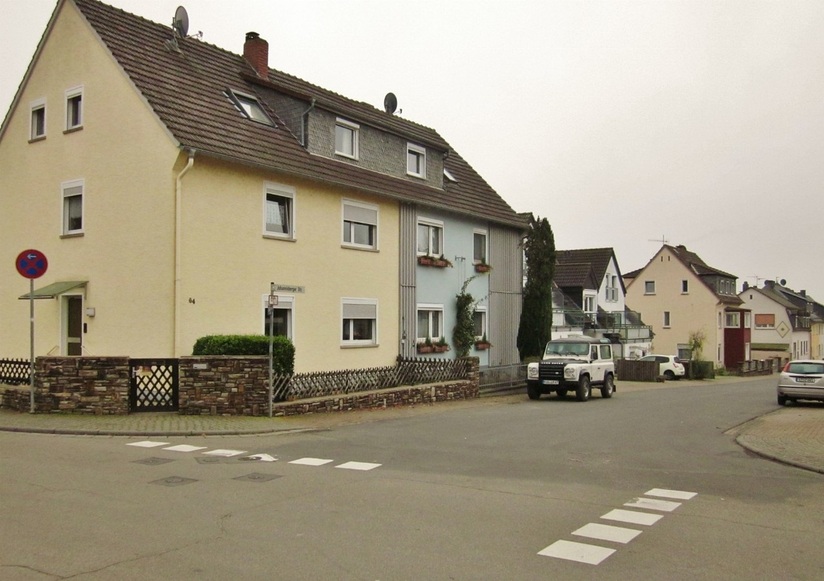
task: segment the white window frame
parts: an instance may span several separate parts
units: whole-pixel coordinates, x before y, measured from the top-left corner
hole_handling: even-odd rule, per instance
[[[253,95],[236,91],[230,89],[225,92],[237,109],[248,119],[265,125],[274,126],[274,124],[266,112],[258,99]]]
[[[289,314],[287,322],[287,338],[294,343],[295,339],[295,295],[288,295],[278,294],[278,305],[274,307],[275,309],[288,310]],[[268,315],[267,311],[268,307],[269,293],[260,295],[263,309],[262,324],[264,329],[263,334],[268,336],[270,331],[267,321]]]
[[[341,210],[341,243],[343,247],[366,250],[378,250],[379,220],[379,206],[348,199],[343,199]],[[354,241],[354,224],[366,225],[371,227],[373,231],[372,236],[373,244],[361,244]],[[345,240],[348,232],[350,240]],[[374,212],[374,218],[370,215]]]
[[[268,238],[286,240],[296,240],[296,188],[287,185],[267,182],[264,186],[263,191],[263,219],[262,228],[264,237]],[[271,196],[289,199],[289,210],[287,220],[287,232],[283,233],[269,230],[267,227],[268,222],[269,196]]]
[[[416,344],[424,344],[428,337],[433,344],[445,338],[444,331],[445,324],[444,317],[444,306],[441,304],[418,304],[416,307],[416,317],[415,321],[416,329]],[[428,312],[428,322],[427,326],[428,330],[432,330],[432,313],[439,313],[440,334],[435,336],[428,333],[422,335],[419,321],[421,312]]]
[[[736,329],[740,328],[740,322],[741,324],[740,316],[740,312],[734,311],[729,312],[725,312],[724,317],[724,324],[725,328],[732,328]]]
[[[772,316],[773,320],[772,324],[765,325],[763,324],[759,325],[756,321],[754,328],[757,329],[775,329],[776,325],[775,323],[777,316],[773,313],[756,313],[755,318],[758,319],[759,315],[766,316]]]
[[[426,148],[408,142],[407,147],[407,159],[406,163],[407,169],[407,175],[424,179],[426,178],[426,164],[427,166],[426,152]],[[419,171],[411,171],[409,160],[413,157],[416,159],[419,165]]]
[[[33,141],[45,139],[47,135],[47,115],[46,98],[41,98],[30,102],[29,140]],[[35,114],[42,109],[42,133],[36,133],[35,118],[36,120]]]
[[[83,235],[85,226],[85,181],[82,179],[63,182],[61,185],[61,235],[66,236]],[[70,218],[69,212],[70,206],[70,198],[80,197],[80,219],[81,223],[80,228],[76,228],[72,229],[69,222]],[[78,187],[80,192],[75,191]]]
[[[488,264],[488,234],[487,230],[481,229],[473,229],[473,264]],[[475,253],[476,252],[475,241],[475,236],[483,236],[483,257],[479,258]]]
[[[64,102],[65,106],[65,131],[71,131],[83,128],[84,110],[84,86],[77,86],[69,89],[65,91],[65,98]],[[73,100],[79,98],[77,110],[77,119],[73,119],[74,108],[71,104]]]
[[[689,292],[689,280],[685,279],[681,281],[681,294],[685,295],[690,293]]]
[[[744,314],[744,328],[751,329],[752,327],[752,319],[751,312],[749,311],[745,311]],[[751,358],[747,357],[744,359],[748,360]]]
[[[475,340],[478,341],[483,339],[483,337],[487,335],[488,331],[488,321],[487,308],[484,306],[478,306],[474,309],[473,316],[473,329],[474,327],[474,318],[476,314],[481,314],[481,331],[482,331],[480,335],[475,335]]]
[[[444,222],[427,218],[418,218],[416,229],[416,250],[418,256],[440,256],[444,254]],[[421,251],[420,236],[420,226],[425,226],[428,230],[427,250]],[[439,252],[432,252],[432,241],[436,237],[439,248]]]
[[[356,160],[359,159],[359,132],[360,126],[357,124],[341,118],[336,118],[334,144],[335,154],[341,156]],[[351,153],[344,151],[338,149],[338,128],[350,131],[351,138],[350,143],[352,149]]]
[[[378,327],[379,313],[378,299],[345,297],[341,299],[340,334],[341,347],[372,347],[379,345],[379,331]],[[369,320],[373,321],[371,328],[373,337],[366,340],[351,338],[354,333],[354,320]],[[357,311],[372,311],[368,314],[374,314],[374,317],[354,316],[346,316],[352,314],[346,312],[350,309],[358,314]],[[344,338],[347,332],[350,338]]]
[[[663,328],[671,328],[671,311],[663,311],[663,319],[662,323]]]
[[[645,287],[644,294],[647,295],[656,295],[655,280],[646,280],[644,281]]]

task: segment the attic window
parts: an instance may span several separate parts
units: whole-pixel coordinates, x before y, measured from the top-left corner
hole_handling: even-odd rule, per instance
[[[274,124],[264,111],[258,100],[252,96],[235,92],[231,90],[227,90],[226,94],[237,108],[242,113],[249,119],[261,123],[273,126]]]

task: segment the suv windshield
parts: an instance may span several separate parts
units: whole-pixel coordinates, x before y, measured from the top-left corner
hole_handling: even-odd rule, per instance
[[[546,347],[545,352],[545,356],[559,355],[564,356],[577,356],[586,357],[589,353],[590,343],[553,342],[549,342]]]

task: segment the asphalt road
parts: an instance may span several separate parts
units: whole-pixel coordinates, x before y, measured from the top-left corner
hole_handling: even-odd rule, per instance
[[[683,389],[650,389],[617,393],[610,401],[594,396],[587,404],[544,397],[535,403],[522,396],[491,398],[481,403],[361,416],[358,423],[320,426],[314,431],[273,435],[155,439],[0,433],[0,578],[5,580],[286,579],[290,580],[553,579],[824,579],[820,547],[824,532],[824,477],[750,455],[737,445],[728,430],[774,407],[774,379]]]

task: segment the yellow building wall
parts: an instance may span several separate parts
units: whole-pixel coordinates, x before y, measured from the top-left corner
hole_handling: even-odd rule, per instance
[[[49,31],[0,139],[0,294],[0,357],[28,357],[29,348],[29,304],[17,298],[29,290],[29,281],[16,273],[13,262],[20,251],[33,247],[45,253],[50,263],[47,273],[35,282],[35,289],[58,281],[87,280],[83,308],[94,307],[95,317],[82,317],[88,331],[83,335],[84,354],[96,355],[167,356],[172,352],[174,204],[173,167],[180,155],[173,141],[71,3],[66,3]],[[60,300],[36,300],[35,309],[36,355],[61,354],[63,317]],[[77,237],[62,237],[62,182],[84,179],[84,235]],[[83,129],[65,134],[65,90],[83,86]],[[46,138],[29,144],[30,102],[46,98]]]
[[[718,313],[723,311],[715,295],[683,265],[681,261],[666,248],[662,248],[649,264],[627,286],[627,306],[640,312],[644,323],[651,326],[655,335],[652,344],[652,353],[678,355],[678,344],[688,344],[692,332],[702,331],[706,338],[702,352],[702,359],[717,362],[723,359],[723,352],[718,359],[718,346],[723,344],[723,330],[718,325]],[[645,281],[655,281],[656,294],[645,294]],[[669,328],[664,327],[664,311],[669,311],[671,315]],[[689,280],[689,292],[685,294],[681,292],[683,280]]]
[[[306,181],[263,171],[246,170],[203,157],[199,157],[184,178],[182,192],[181,330],[178,350],[181,355],[190,354],[197,337],[213,334],[260,334],[264,332],[263,296],[269,293],[270,283],[304,287],[304,293],[282,293],[294,296],[292,329],[296,353],[295,368],[298,372],[358,368],[392,364],[398,352],[399,209],[396,203],[341,190],[337,191]],[[377,299],[378,305],[378,347],[341,347],[341,298]],[[343,198],[379,206],[378,251],[357,250],[341,246]],[[295,189],[295,241],[268,238],[263,235],[265,183],[281,184]]]

